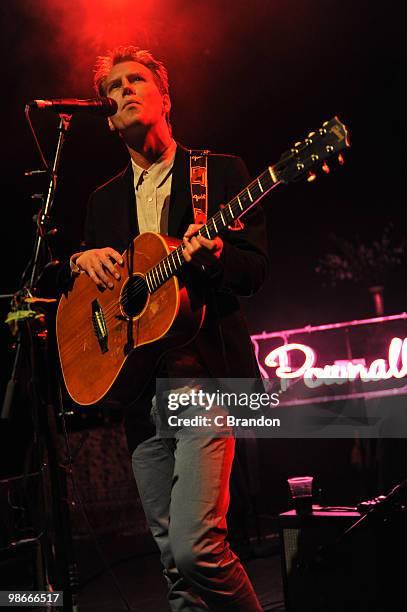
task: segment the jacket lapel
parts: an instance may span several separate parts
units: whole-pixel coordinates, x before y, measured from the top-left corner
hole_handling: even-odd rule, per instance
[[[136,199],[134,185],[133,171],[131,161],[123,171],[120,182],[121,196],[122,199],[117,201],[123,201],[125,204],[125,210],[122,218],[125,225],[124,231],[124,235],[127,236],[127,243],[131,241],[139,232],[138,225]]]

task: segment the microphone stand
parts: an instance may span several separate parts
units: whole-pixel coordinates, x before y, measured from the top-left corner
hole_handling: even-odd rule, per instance
[[[31,309],[31,304],[57,301],[34,297],[38,289],[37,285],[45,268],[59,263],[51,260],[41,269],[41,260],[47,237],[55,232],[50,226],[50,214],[54,203],[58,174],[64,142],[70,126],[71,115],[61,114],[58,129],[58,139],[52,166],[47,168],[49,183],[45,202],[36,216],[37,228],[32,256],[23,274],[22,286],[13,298],[12,307],[25,316],[15,318],[18,330],[16,341],[16,349],[11,377],[8,382],[1,412],[1,419],[10,419],[15,392],[17,387],[24,354],[28,354],[30,358],[30,393],[33,427],[33,441],[38,473],[41,484],[41,502],[45,517],[51,517],[51,530],[48,524],[38,538],[40,542],[42,567],[37,568],[43,590],[51,591],[60,590],[64,593],[63,612],[77,612],[76,597],[77,575],[76,564],[74,560],[70,518],[67,495],[67,470],[59,459],[55,406],[59,404],[60,409],[58,414],[63,420],[65,413],[62,404],[56,397],[55,387],[50,380],[48,361],[49,344],[46,342],[47,336],[46,324],[39,332],[34,324],[36,320]],[[37,355],[42,340],[40,369],[41,374],[37,376]],[[40,388],[45,389],[45,401],[40,392]],[[19,541],[11,543],[15,546],[19,546]],[[23,283],[29,272],[29,280]],[[56,581],[51,586],[50,579]]]

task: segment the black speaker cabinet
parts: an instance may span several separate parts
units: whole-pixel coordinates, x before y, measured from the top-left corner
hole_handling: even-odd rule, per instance
[[[407,607],[404,590],[407,574],[403,577],[405,564],[406,518],[405,513],[386,515],[385,511],[371,516],[346,533],[362,516],[358,513],[339,508],[335,511],[314,510],[310,515],[299,516],[293,510],[279,515],[279,523],[282,548],[282,569],[286,612],[391,612]]]

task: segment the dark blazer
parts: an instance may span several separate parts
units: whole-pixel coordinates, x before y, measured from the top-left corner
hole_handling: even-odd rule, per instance
[[[224,246],[218,273],[214,276],[198,271],[192,266],[185,266],[192,282],[197,281],[206,288],[207,311],[203,327],[193,343],[210,376],[218,377],[255,377],[259,375],[245,319],[241,311],[237,296],[250,296],[260,288],[267,274],[268,264],[266,232],[262,208],[258,206],[251,209],[243,218],[244,228],[238,231],[227,230],[222,236]],[[136,205],[131,162],[125,170],[95,191],[89,199],[86,216],[83,248],[88,249],[110,246],[122,253],[138,232]],[[208,161],[208,218],[214,214],[222,203],[226,203],[251,181],[246,168],[240,157],[225,155],[210,155]],[[181,238],[188,225],[193,222],[189,175],[189,151],[178,144],[173,169],[169,216],[169,235]]]

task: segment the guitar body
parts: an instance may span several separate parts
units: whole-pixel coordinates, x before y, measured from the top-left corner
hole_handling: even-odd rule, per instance
[[[123,256],[124,266],[115,265],[121,276],[121,281],[115,281],[113,290],[102,290],[85,274],[81,274],[75,281],[72,289],[61,298],[57,313],[57,338],[62,371],[67,390],[74,401],[83,405],[95,404],[103,398],[125,402],[136,399],[149,382],[160,359],[169,350],[187,344],[196,336],[203,322],[205,307],[200,299],[182,285],[177,277],[173,276],[152,293],[148,291],[145,276],[148,271],[180,244],[180,240],[149,232],[136,237],[132,246]]]

